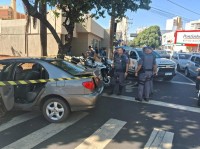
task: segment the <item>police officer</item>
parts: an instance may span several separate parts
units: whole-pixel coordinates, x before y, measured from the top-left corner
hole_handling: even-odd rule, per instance
[[[125,84],[125,79],[128,73],[128,59],[126,55],[124,55],[123,50],[123,48],[122,47],[118,47],[116,50],[118,51],[114,54],[114,61],[113,65],[114,73],[111,79],[111,83],[109,95],[110,93],[110,95],[114,93],[114,89],[117,83],[119,83],[119,89],[117,95],[121,95],[122,93],[123,88]]]
[[[94,58],[95,52],[91,46],[89,46],[87,52],[86,50],[87,57],[89,57]]]
[[[149,96],[151,92],[152,88],[151,80],[153,75],[157,73],[157,69],[155,56],[153,55],[152,50],[150,47],[144,47],[143,49],[144,53],[143,57],[139,60],[138,65],[138,67],[134,75],[139,77],[138,95],[138,97],[136,99],[136,100],[141,101],[143,100],[143,96],[145,101],[149,101]]]

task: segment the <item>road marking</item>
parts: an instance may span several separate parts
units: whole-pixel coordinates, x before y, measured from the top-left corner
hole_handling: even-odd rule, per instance
[[[195,86],[197,84],[184,82],[174,81],[169,81],[169,83],[174,83],[178,84],[187,85]]]
[[[158,129],[154,128],[153,132],[152,132],[150,137],[144,148],[145,149],[170,149],[172,148],[172,144],[174,135],[174,133],[166,131],[165,131]]]
[[[195,83],[194,81],[182,74],[178,72],[177,73],[185,78],[190,81],[190,82]]]
[[[126,123],[126,122],[114,119],[110,119],[100,128],[95,132],[91,136],[84,140],[84,142],[82,143],[77,147],[74,149],[101,149],[105,148],[105,147],[117,134],[123,127]]]
[[[3,148],[1,149],[23,149],[32,148],[46,140],[60,132],[68,127],[72,125],[87,115],[89,114],[85,112],[80,112],[82,113],[76,113],[72,114],[68,120],[64,123],[58,123],[60,124],[53,123],[30,134]]]
[[[181,110],[187,111],[191,112],[200,113],[200,108],[198,108],[187,106],[175,104],[163,102],[159,101],[151,100],[148,102],[143,102],[141,103],[155,105],[165,107],[176,109]],[[124,100],[135,102],[139,102],[137,101],[136,101],[134,97],[126,96],[119,96],[113,95],[109,96],[109,95],[104,94],[101,96],[112,98]]]
[[[24,122],[34,118],[40,115],[39,113],[35,112],[31,112],[17,116],[13,118],[9,121],[1,125],[0,126],[0,132],[1,132],[9,128]]]

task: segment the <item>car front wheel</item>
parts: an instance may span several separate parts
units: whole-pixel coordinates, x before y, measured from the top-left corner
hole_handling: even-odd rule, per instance
[[[185,71],[185,76],[189,77],[190,75],[188,68],[186,68]]]
[[[44,104],[42,109],[44,117],[48,120],[46,121],[48,121],[52,123],[58,123],[63,121],[69,116],[70,110],[67,104],[61,99],[56,97],[51,97],[53,98],[49,98]]]

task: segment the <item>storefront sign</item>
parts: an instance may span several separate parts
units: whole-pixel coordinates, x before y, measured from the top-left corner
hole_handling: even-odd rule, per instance
[[[200,30],[192,30],[188,31],[190,30],[187,30],[183,31],[177,31],[175,34],[175,43],[182,44],[200,44]]]

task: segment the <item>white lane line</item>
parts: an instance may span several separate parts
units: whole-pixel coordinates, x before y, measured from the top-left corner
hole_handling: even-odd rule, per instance
[[[185,78],[190,81],[190,82],[195,83],[194,81],[182,74],[178,72],[177,73]]]
[[[1,125],[0,126],[0,132],[1,132],[9,128],[24,122],[34,118],[40,115],[39,113],[35,112],[31,112],[17,116],[13,118],[9,121]]]
[[[173,83],[178,84],[188,85],[195,86],[197,84],[184,82],[174,81],[169,81],[169,83]]]
[[[175,104],[163,102],[159,101],[151,100],[148,102],[143,102],[141,103],[155,105],[165,107],[176,109],[181,110],[187,111],[191,112],[200,113],[200,108],[198,108],[187,106]],[[139,102],[137,101],[136,101],[134,97],[126,96],[119,96],[113,95],[109,96],[109,95],[104,94],[101,96],[106,97],[114,98],[124,100],[135,102]]]
[[[150,137],[144,148],[145,149],[170,149],[172,148],[172,144],[174,135],[174,133],[166,131],[165,131],[158,129],[154,128],[153,132],[152,132]]]
[[[78,146],[74,149],[103,149],[117,134],[123,127],[126,123],[126,122],[114,119],[110,119],[100,128],[95,132],[91,136],[84,140],[85,141]]]
[[[87,115],[89,114],[85,112],[80,112],[82,113],[76,113],[72,114],[68,120],[64,123],[55,124],[55,123],[50,124],[22,138],[3,148],[1,149],[28,149],[32,148],[46,140],[60,132],[70,126],[77,122],[81,119]]]

